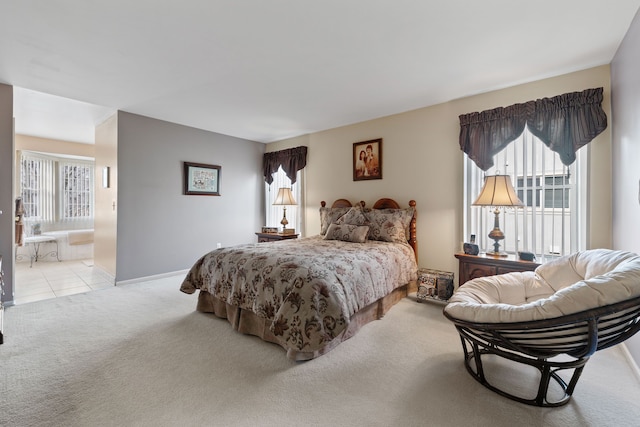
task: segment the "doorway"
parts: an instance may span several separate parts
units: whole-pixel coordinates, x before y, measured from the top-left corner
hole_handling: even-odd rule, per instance
[[[22,234],[16,232],[16,243],[14,257],[14,303],[19,304],[95,290],[113,285],[113,280],[93,265],[93,240],[95,205],[95,191],[101,181],[95,169],[95,127],[115,113],[112,109],[20,88],[14,86],[15,148],[15,192],[24,204],[24,218]]]

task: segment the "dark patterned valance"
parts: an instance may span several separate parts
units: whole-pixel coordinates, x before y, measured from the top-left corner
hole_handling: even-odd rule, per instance
[[[493,166],[493,156],[522,134],[526,124],[530,131],[552,150],[558,153],[563,164],[569,165],[575,161],[575,152],[602,132],[607,126],[607,117],[601,106],[603,95],[603,88],[596,88],[528,102],[459,116],[461,129],[459,141],[460,147],[481,169],[486,171]]]
[[[307,146],[300,146],[298,147],[272,152],[265,153],[263,159],[263,174],[266,183],[270,184],[274,181],[272,175],[277,172],[280,166],[291,181],[292,184],[296,182],[296,177],[297,171],[303,169],[306,165]]]

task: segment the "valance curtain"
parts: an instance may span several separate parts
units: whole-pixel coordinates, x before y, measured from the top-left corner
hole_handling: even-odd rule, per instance
[[[293,185],[296,181],[297,171],[303,169],[306,165],[307,146],[300,146],[298,147],[272,152],[265,153],[263,159],[263,174],[266,183],[270,185],[273,181],[273,175],[281,167]]]
[[[574,92],[505,107],[471,113],[459,116],[461,128],[459,142],[461,148],[484,172],[493,166],[493,156],[523,133],[525,126],[537,137],[552,150],[558,153],[563,164],[569,165],[575,161],[577,150],[588,143],[607,127],[607,117],[601,106],[603,95],[603,88],[594,88],[578,92]]]

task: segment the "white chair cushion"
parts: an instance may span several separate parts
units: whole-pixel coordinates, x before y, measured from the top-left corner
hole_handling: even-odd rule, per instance
[[[536,269],[536,274],[556,291],[568,286],[572,285],[580,280],[587,279],[604,274],[613,270],[622,262],[638,256],[630,252],[616,251],[605,249],[595,249],[593,250],[583,251],[547,262]]]
[[[444,310],[452,317],[476,323],[501,323],[522,322],[554,318],[626,300],[640,295],[640,257],[634,253],[602,249],[598,249],[575,253],[541,265],[535,272],[511,273],[474,279],[459,287]]]

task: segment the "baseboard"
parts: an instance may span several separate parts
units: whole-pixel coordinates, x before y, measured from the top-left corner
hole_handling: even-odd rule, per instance
[[[93,267],[93,271],[97,273],[104,278],[109,282],[115,284],[115,277],[111,274],[99,266],[94,263]]]
[[[626,343],[621,343],[622,352],[625,357],[627,360],[631,369],[634,373],[637,379],[640,381],[640,369],[638,365],[632,356],[626,345]]]
[[[184,276],[188,273],[189,269],[154,275],[120,281],[115,282],[116,286],[123,285],[138,283],[155,280],[160,279],[182,275]]]

